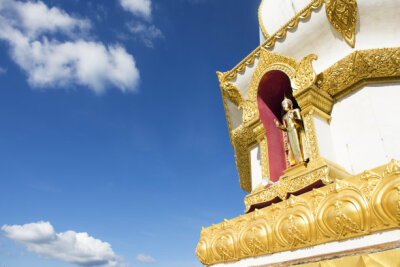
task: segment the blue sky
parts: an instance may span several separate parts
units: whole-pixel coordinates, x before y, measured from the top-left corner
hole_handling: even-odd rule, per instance
[[[68,1],[56,0],[30,1],[0,0],[0,196],[0,263],[7,267],[46,266],[201,266],[194,253],[202,228],[243,213],[245,192],[240,188],[217,79],[215,72],[229,70],[258,45],[257,1],[231,0],[74,0]]]

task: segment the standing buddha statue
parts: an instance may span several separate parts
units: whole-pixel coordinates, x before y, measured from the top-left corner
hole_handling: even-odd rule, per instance
[[[291,100],[285,97],[282,103],[282,107],[285,112],[282,118],[283,125],[281,125],[276,119],[274,120],[277,127],[287,133],[289,141],[289,146],[288,157],[290,162],[292,166],[297,164],[308,160],[308,157],[306,147],[307,142],[304,130],[303,122],[301,114],[299,108],[293,109],[293,104]]]

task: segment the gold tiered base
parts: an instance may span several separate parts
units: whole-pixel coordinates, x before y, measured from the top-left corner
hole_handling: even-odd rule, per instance
[[[285,251],[314,246],[320,244],[362,236],[381,231],[400,228],[400,162],[393,160],[388,164],[341,180],[337,179],[331,184],[326,186],[298,196],[291,195],[289,199],[238,217],[207,228],[203,228],[200,240],[195,253],[203,264],[208,265],[225,262],[237,261],[245,258],[266,255]],[[321,171],[322,176],[329,174],[329,168],[323,167]]]

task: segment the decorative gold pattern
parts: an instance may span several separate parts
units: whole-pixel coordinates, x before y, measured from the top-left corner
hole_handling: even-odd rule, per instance
[[[195,253],[203,264],[208,265],[224,262],[237,261],[245,258],[271,254],[278,252],[307,247],[329,242],[357,237],[391,229],[398,229],[400,225],[399,210],[400,162],[394,160],[388,164],[372,170],[368,173],[364,173],[346,178],[342,181],[338,180],[331,185],[304,194],[299,197],[292,197],[279,203],[233,219],[207,228],[203,228],[198,246]],[[361,189],[371,180],[377,180],[376,184],[370,192]]]
[[[257,141],[259,145],[260,149],[260,158],[261,164],[262,176],[263,178],[268,177],[269,179],[270,175],[269,170],[268,148],[267,139],[265,133],[265,129],[262,124],[259,124],[255,129],[254,127],[253,131],[257,136]]]
[[[369,83],[391,82],[400,80],[400,47],[391,48],[372,49],[356,51],[342,59],[318,75],[316,83],[319,89],[327,92],[333,97],[335,101],[353,92],[362,86]]]
[[[222,93],[222,95],[228,98],[231,102],[237,106],[240,106],[244,99],[242,95],[238,89],[234,84],[234,83],[226,79],[226,78],[223,73],[217,71],[217,75],[219,79]]]
[[[308,150],[308,154],[311,162],[319,157],[319,151],[318,144],[315,127],[314,124],[314,117],[313,119],[314,113],[315,112],[311,111],[307,113],[302,112],[304,122],[304,126],[307,138]]]
[[[317,60],[318,56],[314,54],[310,54],[302,59],[299,65],[294,78],[291,84],[294,91],[302,90],[306,89],[310,87],[315,83],[316,79],[316,74],[312,66],[312,62],[313,60]]]
[[[250,192],[252,188],[251,179],[250,153],[250,150],[249,150],[256,141],[257,136],[252,129],[254,128],[261,124],[261,121],[259,121],[250,127],[245,127],[243,123],[239,127],[232,131],[232,141],[233,147],[235,151],[235,158],[236,164],[238,171],[240,184],[242,188],[248,192]]]
[[[264,138],[259,142],[260,148],[261,163],[262,175],[263,179],[265,177],[270,177],[269,169],[268,150],[267,140],[264,134]]]
[[[350,46],[354,48],[355,40],[355,33],[357,18],[357,4],[356,0],[325,0],[326,6],[325,4],[326,13],[327,17],[331,24],[343,37]]]
[[[269,51],[263,48],[262,47],[260,54],[260,58],[256,68],[252,76],[248,91],[248,99],[256,104],[257,99],[258,87],[261,80],[264,75],[268,72],[272,70],[279,70],[285,73],[290,79],[290,80],[294,80],[297,71],[300,63],[293,58]]]

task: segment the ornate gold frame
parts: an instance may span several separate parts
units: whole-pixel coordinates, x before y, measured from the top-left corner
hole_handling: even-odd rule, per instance
[[[265,148],[265,143],[259,133],[265,131],[259,118],[256,101],[259,82],[264,74],[272,70],[280,70],[286,73],[291,80],[294,96],[302,109],[306,133],[309,141],[309,153],[314,161],[320,157],[313,119],[315,114],[329,121],[333,103],[368,83],[392,82],[400,80],[400,47],[394,48],[373,49],[356,51],[342,59],[320,74],[316,75],[312,67],[312,61],[316,59],[316,55],[309,55],[299,62],[292,58],[271,52],[264,48],[260,49],[258,54],[259,60],[250,83],[248,93],[248,99],[244,98],[238,89],[229,79],[230,72],[218,73],[222,93],[225,105],[225,109],[228,122],[231,141],[234,148],[240,183],[241,187],[246,191],[250,192],[252,187],[251,182],[250,148],[259,143],[264,156],[261,161],[263,174],[268,174],[268,152]],[[243,122],[237,129],[230,130],[229,116],[226,104],[226,98],[243,110]]]

